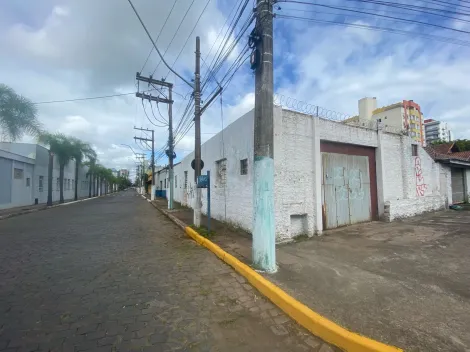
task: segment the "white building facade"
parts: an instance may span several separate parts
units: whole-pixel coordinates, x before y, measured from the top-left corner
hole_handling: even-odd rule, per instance
[[[386,132],[377,127],[369,128],[356,127],[274,107],[274,147],[275,187],[274,198],[277,242],[288,241],[300,235],[320,234],[325,230],[355,223],[381,219],[388,221],[445,208],[452,202],[451,179],[450,167],[435,162],[419,144],[406,135]],[[254,116],[252,111],[240,118],[202,145],[203,175],[209,170],[211,175],[211,216],[251,232],[252,227],[253,185],[253,150]],[[174,200],[192,208],[195,200],[195,187],[194,172],[190,165],[195,155],[191,153],[174,167]],[[168,169],[164,168],[155,173],[158,190],[167,190],[163,194],[169,195]],[[206,192],[202,192],[203,213],[207,206]]]
[[[434,142],[440,141],[451,142],[453,138],[452,137],[452,133],[449,128],[448,124],[443,122],[431,119],[424,120],[426,144],[431,144]]]
[[[5,209],[20,206],[47,203],[48,189],[48,178],[49,150],[42,146],[36,144],[0,142],[0,178],[1,182],[0,199],[0,209]],[[74,184],[76,176],[75,167],[75,162],[71,161],[65,166],[64,173],[64,200],[70,200],[74,199],[75,191]],[[78,198],[87,197],[89,193],[89,181],[87,177],[87,167],[83,166],[78,169]],[[58,160],[55,156],[53,161],[52,194],[53,202],[59,201],[60,197],[59,189],[60,185]]]

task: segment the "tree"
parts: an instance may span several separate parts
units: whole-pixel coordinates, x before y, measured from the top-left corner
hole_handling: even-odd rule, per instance
[[[88,161],[83,164],[89,167],[88,168],[87,176],[89,180],[89,198],[96,195],[95,194],[95,177],[97,169],[97,158],[93,156],[90,156]]]
[[[38,140],[41,143],[49,146],[50,152],[57,156],[59,167],[60,193],[60,198],[59,203],[64,203],[63,189],[64,183],[64,173],[65,165],[69,162],[74,158],[74,148],[73,144],[70,139],[61,133],[57,133],[53,134],[45,132],[39,135]],[[52,195],[52,187],[49,187],[48,192]],[[52,180],[52,173],[47,176]]]
[[[3,137],[11,141],[14,141],[19,139],[26,133],[36,136],[40,134],[41,130],[41,125],[37,118],[37,108],[30,100],[18,94],[10,87],[4,84],[0,84],[0,127],[1,133],[0,138]]]
[[[84,158],[92,159],[96,159],[96,153],[89,144],[84,142],[77,138],[72,137],[70,140],[72,144],[72,149],[73,147],[72,153],[76,164],[75,171],[75,186],[74,184],[75,189],[74,200],[78,200],[78,174],[79,168],[82,163]]]

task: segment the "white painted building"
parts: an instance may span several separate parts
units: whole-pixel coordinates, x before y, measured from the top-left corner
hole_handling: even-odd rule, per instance
[[[450,166],[436,163],[421,146],[409,137],[399,133],[391,133],[374,126],[366,128],[347,125],[275,107],[274,112],[275,217],[276,225],[276,238],[278,242],[291,240],[294,236],[320,234],[323,230],[354,223],[379,219],[389,221],[447,207],[452,201]],[[211,177],[211,212],[213,217],[250,231],[252,227],[253,185],[253,110],[240,118],[202,145],[203,175],[210,169]],[[192,208],[195,198],[195,187],[194,172],[190,165],[195,156],[192,152],[174,167],[175,187],[174,200]],[[157,189],[165,191],[159,194],[169,194],[168,170],[164,168],[155,173]],[[202,191],[203,213],[207,206],[206,191]]]
[[[437,141],[442,141],[451,142],[453,138],[452,137],[452,133],[449,128],[448,124],[443,122],[432,119],[424,119],[425,132],[425,136],[426,144],[431,144]]]
[[[46,203],[48,194],[48,175],[49,153],[48,149],[37,144],[17,143],[0,142],[0,178],[1,182],[0,193],[0,209],[5,209],[18,206]],[[76,176],[75,171],[75,162],[71,161],[65,166],[64,173],[64,199],[69,200],[74,199],[74,184]],[[78,179],[78,198],[87,197],[89,189],[88,187],[87,168],[83,166],[79,168]],[[57,158],[54,156],[53,167],[52,192],[53,202],[59,201],[59,166]]]

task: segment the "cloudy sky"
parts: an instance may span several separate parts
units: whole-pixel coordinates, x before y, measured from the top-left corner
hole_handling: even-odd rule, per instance
[[[274,45],[275,49],[275,89],[277,93],[351,115],[357,114],[357,100],[366,96],[377,97],[380,106],[411,98],[420,104],[426,117],[440,119],[450,124],[457,138],[470,138],[470,33],[470,3],[449,0],[453,5],[441,6],[430,1],[413,1],[413,6],[438,6],[443,17],[391,8],[384,12],[376,5],[353,0],[318,1],[305,0],[312,3],[327,4],[331,7],[279,2],[276,6]],[[191,88],[167,69],[153,49],[150,56],[151,44],[127,0],[0,0],[0,81],[12,87],[19,93],[38,103],[136,92],[135,72],[166,79],[174,83],[174,118],[176,127],[190,99]],[[91,143],[97,150],[102,164],[108,167],[134,168],[133,152],[120,144],[130,144],[136,152],[146,149],[133,141],[134,135],[141,136],[133,127],[156,128],[156,149],[161,150],[168,137],[167,127],[153,127],[146,115],[157,125],[163,125],[152,117],[152,113],[161,118],[156,106],[145,103],[131,94],[109,98],[38,104],[40,119],[47,129],[73,135]],[[200,35],[204,78],[221,42],[224,25],[230,22],[240,1],[226,0],[133,0],[134,4],[166,59],[189,82],[194,72],[195,35]],[[202,121],[203,141],[220,130],[223,121],[226,125],[254,106],[254,77],[246,62],[237,72],[223,93],[223,109],[218,99],[204,115]],[[215,83],[237,59],[245,46],[250,27],[203,93],[203,100],[207,99]],[[183,136],[184,128],[178,135],[177,156],[182,157],[193,149],[193,128]],[[230,45],[252,11],[251,0],[229,41]],[[405,35],[360,28],[365,25],[412,32]],[[337,10],[338,6],[389,16],[395,19]],[[409,20],[433,23],[453,30],[418,24]],[[311,18],[318,22],[297,21],[293,16]],[[328,22],[354,23],[357,27],[337,25]],[[159,104],[160,113],[166,118],[165,105]],[[139,91],[150,89],[146,84],[140,83]],[[461,45],[449,43],[448,38]]]

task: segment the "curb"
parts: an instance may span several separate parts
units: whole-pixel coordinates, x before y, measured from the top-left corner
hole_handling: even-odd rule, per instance
[[[298,323],[316,336],[331,344],[349,352],[396,352],[404,350],[371,339],[350,331],[340,326],[317,313],[288,294],[280,288],[259,274],[253,269],[222,249],[217,245],[201,235],[174,216],[150,202],[153,206],[183,229],[189,237],[190,237],[200,245],[207,248],[223,261],[248,280],[252,286],[253,286],[273,303]]]
[[[105,194],[107,195],[103,195],[95,197],[82,199],[75,201],[68,202],[60,204],[56,204],[51,206],[44,205],[43,207],[35,209],[31,209],[16,213],[9,214],[2,216],[0,216],[0,221],[5,219],[23,215],[36,212],[50,209],[58,207],[72,204],[90,200],[111,195],[109,194]]]

